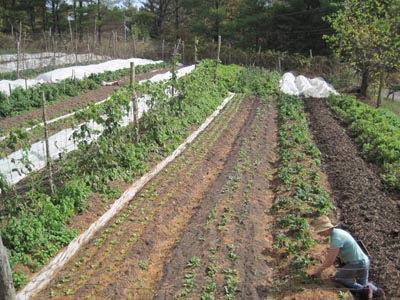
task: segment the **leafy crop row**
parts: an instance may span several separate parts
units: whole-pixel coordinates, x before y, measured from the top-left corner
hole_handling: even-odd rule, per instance
[[[267,112],[269,108],[271,96],[276,95],[279,76],[273,73],[263,72],[259,70],[247,69],[240,73],[238,81],[233,88],[238,92],[256,95],[263,99],[261,106],[257,110],[254,121],[249,129],[249,135],[241,139],[240,148],[235,156],[235,163],[229,173],[223,175],[225,179],[220,188],[220,194],[215,197],[205,217],[203,229],[204,233],[198,241],[201,253],[192,254],[202,258],[201,272],[197,271],[188,273],[182,270],[182,286],[174,296],[178,299],[192,299],[196,298],[205,300],[222,299],[235,299],[246,294],[242,289],[245,274],[240,271],[247,258],[239,254],[239,249],[235,242],[239,240],[243,244],[239,246],[245,248],[243,240],[239,238],[249,234],[248,227],[254,216],[250,217],[251,212],[257,209],[257,197],[254,192],[259,190],[259,185],[254,184],[257,176],[265,176],[267,158],[262,156],[260,142],[265,132],[265,121],[269,116]],[[230,105],[247,101],[257,101],[250,97],[236,96]],[[215,236],[219,238],[210,238]]]
[[[307,121],[305,116],[303,103],[299,97],[281,94],[279,101],[279,119],[280,125],[278,150],[279,164],[277,173],[280,180],[280,186],[271,210],[277,217],[275,223],[275,248],[283,251],[288,268],[301,276],[305,276],[305,271],[312,263],[308,256],[309,248],[315,244],[311,236],[308,219],[323,214],[329,213],[333,208],[328,194],[321,185],[320,168],[320,153],[311,140],[308,133]]]
[[[377,109],[363,103],[350,96],[336,95],[332,95],[328,102],[330,106],[349,126],[351,134],[359,145],[362,151],[370,161],[375,162],[383,167],[383,171],[381,177],[388,187],[400,189],[400,118],[392,112],[381,108]]]
[[[27,89],[19,87],[13,90],[11,94],[8,96],[4,93],[0,92],[0,119],[4,118],[37,108],[41,107],[42,96],[42,92],[44,92],[46,100],[50,103],[55,103],[60,100],[63,99],[76,96],[86,91],[96,89],[100,87],[103,81],[109,81],[118,79],[129,74],[130,70],[128,67],[117,71],[108,71],[98,74],[93,74],[81,80],[71,79],[64,80],[58,83],[37,85]],[[152,69],[166,65],[164,62],[159,64],[153,64],[137,66],[135,70],[139,73],[147,72]]]
[[[8,193],[2,194],[1,232],[5,246],[10,250],[10,261],[13,268],[18,264],[25,264],[35,271],[76,235],[76,231],[68,230],[67,223],[72,215],[85,209],[89,204],[86,199],[95,192],[102,194],[106,198],[115,198],[120,192],[110,187],[109,183],[116,181],[129,181],[145,172],[153,160],[157,160],[172,152],[188,134],[191,128],[200,124],[217,107],[228,92],[228,85],[232,86],[241,68],[237,67],[219,76],[220,81],[214,82],[214,63],[205,61],[192,73],[176,83],[176,96],[171,98],[167,87],[173,84],[169,82],[152,83],[119,89],[110,100],[77,115],[77,122],[91,118],[103,126],[105,130],[95,142],[87,143],[84,138],[97,133],[89,131],[85,126],[78,128],[75,137],[80,142],[78,150],[57,161],[55,175],[56,189],[53,195],[50,191],[43,171],[30,175],[23,188],[11,188]],[[133,125],[122,126],[121,119],[128,111],[128,105],[134,94],[139,95],[145,93],[151,95],[148,104],[152,109],[143,115],[140,121],[140,141],[137,145],[133,142],[135,133]],[[22,286],[25,280],[24,275],[14,272],[15,286]],[[224,66],[218,69],[224,72]]]
[[[100,262],[85,256],[76,261],[75,268],[66,275],[51,292],[54,296],[62,292],[66,295],[73,295],[80,286],[88,284],[90,280],[94,280],[95,273],[101,268],[101,264],[107,263],[106,271],[112,273],[117,259],[123,259],[123,252],[127,253],[141,235],[152,218],[156,218],[159,213],[170,200],[182,197],[177,195],[183,186],[187,185],[194,172],[198,170],[203,158],[208,156],[214,145],[229,124],[229,120],[235,117],[243,97],[235,97],[225,108],[217,119],[208,126],[206,134],[202,134],[189,146],[186,151],[170,164],[163,172],[164,176],[155,178],[133,201],[131,205],[116,220],[113,224],[104,230],[102,234],[94,242],[94,247],[102,247],[101,252],[112,253],[117,250],[115,260],[106,256]],[[198,267],[205,268],[202,264],[203,260],[193,255],[188,261],[186,268],[181,274],[182,282],[182,288],[177,295],[183,299],[187,299],[196,291],[201,294],[202,299],[216,299],[213,295],[217,287],[216,281],[208,277],[206,286],[200,286],[198,280],[203,273]],[[227,266],[222,269],[218,270],[216,258],[209,258],[213,263],[209,266],[207,274],[219,271],[226,281],[219,286],[224,291],[225,299],[232,299],[237,289],[237,279],[238,275],[231,266]],[[134,289],[138,287],[142,291],[144,282],[151,285],[146,279],[155,267],[154,255],[150,253],[143,253],[137,257],[133,266],[141,275],[130,288]],[[243,199],[243,211],[238,212],[233,218],[227,215],[233,212],[231,206],[222,207],[229,221],[237,221],[241,228],[246,218],[249,201]],[[224,257],[232,263],[238,259],[235,244],[228,244],[228,251]],[[129,242],[119,243],[122,239],[122,234],[127,235],[125,223],[133,223],[135,228],[134,232],[130,234]],[[259,166],[257,160],[252,164],[246,157],[246,152],[242,151],[239,158],[244,167]],[[226,187],[233,192],[240,193],[235,187],[241,176],[235,175],[228,180],[232,184]],[[198,204],[198,200],[190,198],[185,201],[185,207]],[[179,230],[173,227],[172,222],[170,239],[174,239],[173,232],[176,239],[179,235]],[[243,142],[248,148],[258,140],[254,136],[258,132],[255,127],[251,143]],[[188,179],[183,181],[176,181],[176,175],[183,172]],[[79,278],[78,269],[87,269],[84,278]],[[215,230],[220,226],[219,221],[223,219],[221,215],[215,223]],[[219,246],[212,249],[213,256],[217,253]],[[244,169],[239,166],[235,170],[240,174]],[[221,230],[229,229],[226,223],[221,226]],[[251,183],[249,178],[245,189],[248,189]],[[188,160],[188,157],[196,157],[196,161]],[[207,236],[202,236],[201,240],[207,240]],[[243,191],[245,197],[250,196]],[[276,86],[279,79],[275,79]],[[80,283],[73,284],[73,280]],[[139,298],[141,292],[137,291]],[[262,115],[262,110],[257,114]],[[163,224],[168,227],[168,222]]]

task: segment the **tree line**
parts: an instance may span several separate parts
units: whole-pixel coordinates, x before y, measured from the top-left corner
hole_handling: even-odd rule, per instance
[[[21,33],[34,35],[61,36],[72,41],[77,45],[77,41],[92,40],[92,49],[103,42],[106,32],[112,32],[112,41],[128,36],[132,39],[146,39],[165,42],[173,44],[180,40],[188,42],[201,41],[200,46],[209,47],[221,37],[225,45],[251,53],[260,53],[269,50],[276,52],[298,53],[305,56],[334,54],[343,62],[347,63],[361,78],[361,95],[366,96],[370,80],[379,81],[383,85],[385,74],[399,71],[400,62],[400,1],[396,0],[140,0],[140,8],[133,5],[138,1],[130,0],[0,0],[0,29],[3,34],[21,37]],[[3,41],[0,46],[7,47]]]
[[[111,30],[118,31],[121,35],[128,34],[139,38],[143,37],[169,41],[184,40],[192,40],[196,38],[217,41],[219,35],[223,40],[239,48],[257,50],[271,49],[279,51],[291,51],[308,53],[311,48],[316,53],[327,53],[327,47],[321,36],[331,32],[329,25],[323,18],[336,10],[340,1],[310,0],[155,0],[142,0],[140,8],[135,6],[132,0],[35,0],[28,1],[20,0],[1,0],[0,27],[2,33],[11,34],[18,32],[20,27],[25,32],[32,34],[40,34],[44,32],[49,32],[71,36],[81,41],[88,35],[92,37],[95,31],[97,40],[101,42],[103,38],[103,32]]]

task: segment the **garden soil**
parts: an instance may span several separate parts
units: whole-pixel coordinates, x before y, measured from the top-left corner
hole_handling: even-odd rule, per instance
[[[266,103],[251,97],[243,99],[236,97],[231,102],[200,136],[174,161],[162,172],[151,180],[112,221],[98,232],[56,275],[49,285],[33,299],[141,299],[200,299],[200,295],[212,290],[215,283],[215,299],[223,299],[231,284],[237,284],[237,291],[232,299],[339,299],[339,293],[328,280],[323,283],[293,283],[289,274],[281,275],[278,266],[281,258],[274,249],[271,228],[275,217],[269,212],[275,198],[277,157],[276,149],[278,126],[276,102]],[[365,161],[341,124],[327,108],[324,99],[307,99],[305,103],[311,133],[322,154],[322,166],[326,186],[337,209],[334,214],[341,225],[349,230],[368,247],[372,262],[371,279],[386,290],[391,299],[400,299],[398,284],[400,276],[400,241],[399,194],[387,192],[381,184],[375,168]],[[71,221],[71,226],[83,231],[106,210],[109,204],[94,195],[88,210]],[[314,249],[317,259],[323,259],[327,245],[320,245]],[[66,101],[65,106],[60,103],[60,114],[72,108]],[[275,287],[276,279],[286,282],[285,289]],[[103,99],[113,88],[106,87],[98,99]],[[114,183],[124,189],[129,188],[127,184]],[[81,96],[87,101],[97,96]],[[340,299],[347,299],[342,293]]]
[[[394,297],[400,298],[400,290],[398,284],[400,277],[400,200],[399,193],[387,191],[383,186],[379,176],[379,169],[366,161],[355,144],[351,141],[351,128],[346,128],[332,113],[327,107],[324,100],[314,99],[306,99],[305,105],[309,118],[309,125],[314,135],[316,144],[322,153],[323,171],[327,174],[331,188],[331,198],[337,208],[340,215],[340,225],[351,232],[359,240],[365,244],[371,259],[371,278]]]

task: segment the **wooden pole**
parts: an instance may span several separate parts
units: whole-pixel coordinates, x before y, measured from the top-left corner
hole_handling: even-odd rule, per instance
[[[96,44],[97,40],[96,41],[97,33],[97,18],[96,16],[94,23],[94,35],[93,40],[94,48],[96,48]]]
[[[21,78],[20,77],[20,43],[21,42],[17,41],[17,79]]]
[[[14,287],[13,283],[11,270],[8,257],[7,250],[3,245],[1,235],[0,238],[0,300],[16,300],[16,296]]]
[[[183,40],[182,42],[182,63],[184,66],[185,62],[185,44]]]
[[[196,66],[198,63],[198,47],[197,49],[199,41],[198,40],[196,35],[195,39],[194,48],[194,62]]]
[[[52,168],[52,163],[50,153],[49,141],[48,136],[47,121],[46,117],[45,100],[46,102],[44,91],[42,91],[42,103],[43,123],[44,133],[45,139],[46,157],[46,161],[49,173],[49,182],[52,195],[53,193],[54,195],[53,175]]]
[[[136,49],[135,38],[134,34],[132,34],[132,38],[133,48],[133,56],[135,59],[136,55]]]
[[[134,125],[135,131],[135,145],[137,145],[139,141],[140,137],[139,124],[139,116],[138,105],[137,101],[138,101],[136,92],[134,91],[133,97],[132,98],[133,118]],[[130,62],[130,84],[132,88],[132,90],[135,82],[135,69],[134,62]]]
[[[162,40],[162,59],[164,62],[164,58],[165,44],[165,40]]]
[[[280,52],[278,50],[278,69],[279,73],[282,73],[281,58]]]
[[[172,79],[171,77],[172,83],[171,96],[174,98],[177,85],[177,75],[176,77],[178,58],[178,54],[181,41],[181,39],[179,39],[177,44],[175,47],[172,60],[173,60],[172,72]]]
[[[382,101],[381,96],[383,87],[384,77],[384,73],[385,67],[384,69],[384,64],[382,64],[380,70],[380,78],[378,92],[377,104],[377,108],[381,107]],[[393,95],[394,97],[394,92]]]
[[[130,65],[130,85],[133,86],[135,82],[135,67],[134,62],[131,62]]]
[[[218,36],[218,43],[217,58],[216,62],[215,73],[214,77],[215,83],[218,79],[218,66],[220,62],[220,58],[221,42],[221,36]]]
[[[232,45],[230,42],[228,48],[229,49],[229,53],[228,58],[229,59],[228,63],[231,64],[232,62],[232,58],[231,60],[232,54]]]
[[[21,78],[20,77],[20,72],[21,54],[21,46],[22,28],[22,22],[20,22],[19,33],[17,44],[17,79]]]

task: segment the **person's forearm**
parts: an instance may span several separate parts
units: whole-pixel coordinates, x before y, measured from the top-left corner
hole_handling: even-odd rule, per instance
[[[321,265],[316,271],[314,274],[316,275],[320,275],[323,271],[331,266],[334,262],[339,252],[339,248],[335,249],[332,249],[329,251],[327,256],[325,260]]]
[[[320,275],[324,270],[328,268],[331,264],[329,261],[326,261],[320,265],[316,271],[315,274]]]

